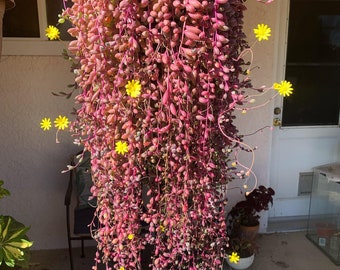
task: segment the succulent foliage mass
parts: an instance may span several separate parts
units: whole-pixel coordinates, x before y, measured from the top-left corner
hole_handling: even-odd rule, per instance
[[[219,269],[227,241],[223,194],[219,189],[233,178],[234,171],[228,167],[230,149],[239,146],[240,139],[236,128],[233,123],[233,112],[236,106],[242,105],[245,97],[243,89],[251,86],[246,74],[246,66],[240,54],[248,48],[243,31],[243,12],[245,8],[243,0],[140,0],[73,0],[73,6],[65,10],[63,16],[71,21],[73,26],[68,32],[77,39],[70,42],[69,49],[79,64],[79,68],[75,70],[77,84],[82,90],[75,100],[79,105],[76,119],[72,124],[72,129],[77,142],[83,145],[91,154],[94,185],[91,191],[97,197],[98,205],[96,214],[101,226],[92,232],[98,243],[97,263],[105,263],[114,269],[141,269],[140,252],[148,243],[154,246],[152,264],[153,269]],[[146,224],[147,232],[141,234],[141,224]]]

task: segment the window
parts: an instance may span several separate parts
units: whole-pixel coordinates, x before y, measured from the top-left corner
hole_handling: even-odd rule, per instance
[[[340,87],[340,0],[290,0],[290,6],[287,55],[286,72],[286,79],[292,82],[294,89],[294,94],[284,99],[282,125],[285,126],[310,126],[333,125],[339,125]]]
[[[3,52],[4,55],[53,55],[55,54],[60,55],[63,49],[67,47],[67,42],[53,41],[48,41],[45,35],[45,30],[48,25],[56,25],[58,20],[58,15],[61,11],[63,7],[63,0],[16,0],[16,7],[5,12],[3,23],[3,37],[4,35]],[[67,30],[71,25],[66,23],[58,26],[61,31],[61,39],[64,41],[72,39],[67,32]]]
[[[3,37],[30,37],[35,38],[40,37],[39,28],[38,6],[36,0],[16,0],[16,7],[5,12],[3,23]]]

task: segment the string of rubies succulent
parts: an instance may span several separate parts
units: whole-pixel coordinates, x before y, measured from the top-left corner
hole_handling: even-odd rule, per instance
[[[152,269],[220,269],[228,239],[226,229],[224,208],[226,201],[219,189],[237,176],[233,164],[240,165],[236,156],[232,156],[233,149],[252,149],[243,142],[233,122],[233,112],[238,109],[247,110],[246,104],[254,104],[255,98],[246,94],[244,89],[253,87],[248,77],[250,70],[243,59],[245,54],[252,51],[244,39],[243,26],[244,0],[143,0],[139,1],[123,0],[78,0],[59,17],[69,19],[74,26],[68,32],[77,39],[70,42],[69,49],[79,63],[75,80],[81,90],[75,101],[81,106],[77,111],[77,118],[72,124],[72,130],[78,143],[91,153],[91,162],[94,185],[91,191],[98,201],[96,214],[101,225],[92,232],[99,245],[95,263],[105,263],[108,269],[141,269],[140,252],[147,243],[153,244]],[[267,40],[272,31],[266,24],[259,24],[254,33],[258,41]],[[273,85],[280,95],[290,95],[292,86],[282,82]],[[251,164],[240,177],[245,180],[253,174]],[[142,221],[147,225],[147,233],[140,234]],[[262,93],[274,87],[257,89]],[[267,4],[273,0],[259,1]],[[48,127],[46,120],[41,127]],[[238,254],[234,254],[233,258],[236,262]]]
[[[155,246],[153,269],[205,269],[220,265],[222,248],[227,242],[224,218],[224,202],[218,202],[221,198],[216,190],[217,186],[230,180],[230,172],[218,172],[217,167],[226,167],[226,155],[219,150],[231,144],[222,138],[215,123],[218,110],[232,100],[231,89],[241,88],[243,83],[238,80],[238,74],[242,72],[242,60],[235,61],[238,52],[246,46],[240,25],[235,20],[241,20],[243,7],[238,1],[222,3],[207,1],[189,1],[193,12],[188,11],[184,2],[176,1],[137,2],[133,1],[94,1],[90,4],[78,2],[66,13],[75,26],[70,32],[79,38],[70,45],[77,48],[75,52],[81,64],[77,82],[84,92],[76,98],[82,107],[78,112],[78,117],[74,125],[74,130],[91,153],[95,184],[92,191],[98,198],[98,217],[102,226],[95,233],[99,249],[103,252],[102,262],[113,261],[115,269],[135,269],[140,267],[139,253],[147,241]],[[141,196],[142,186],[147,187],[150,200],[143,213]],[[149,233],[144,237],[138,234],[141,219],[149,225]],[[115,149],[116,143],[121,141],[127,142],[129,151],[123,154]],[[231,122],[224,126],[234,138],[236,131]],[[227,47],[229,37],[237,36]],[[136,236],[132,239],[128,238],[129,233]],[[223,5],[224,12],[219,11]]]

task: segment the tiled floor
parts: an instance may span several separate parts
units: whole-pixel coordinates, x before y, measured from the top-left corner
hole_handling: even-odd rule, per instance
[[[260,235],[258,240],[260,248],[259,252],[256,257],[253,265],[248,269],[255,270],[281,270],[285,269],[294,270],[339,270],[340,268],[333,263],[328,257],[306,238],[306,234],[304,231],[300,232],[279,233]]]
[[[278,233],[259,235],[258,242],[260,248],[253,264],[248,270],[304,270],[340,270],[340,267],[338,267],[313,244],[305,237],[305,232]],[[70,270],[68,253],[67,250],[47,250],[43,251],[33,251],[30,270]],[[87,248],[86,253],[86,258],[80,258],[80,250],[76,248],[74,252],[75,264],[75,270],[91,270],[93,265],[93,260],[95,248]],[[229,267],[225,266],[223,270],[231,270]]]

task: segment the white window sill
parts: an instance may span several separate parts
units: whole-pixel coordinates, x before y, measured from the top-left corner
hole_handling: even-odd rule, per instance
[[[69,42],[65,41],[52,41],[44,40],[37,38],[38,39],[22,38],[4,38],[2,45],[2,55],[7,56],[13,55],[20,56],[18,55],[33,56],[51,56],[62,55],[63,50],[67,48]]]

